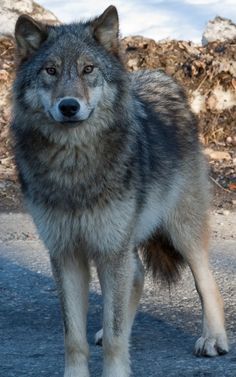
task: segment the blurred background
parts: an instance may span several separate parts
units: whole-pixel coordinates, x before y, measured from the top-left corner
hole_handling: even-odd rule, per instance
[[[64,1],[56,0],[40,0],[39,3],[52,11],[62,22],[69,22],[83,18],[86,19],[92,16],[95,16],[102,12],[107,7],[112,4],[118,7],[120,18],[121,32],[123,36],[132,35],[140,35],[158,40],[167,38],[189,40],[201,43],[202,32],[208,21],[216,16],[226,17],[236,21],[236,0],[228,0],[219,1],[211,0],[128,0],[102,0],[98,1],[90,0],[85,1],[71,0]]]

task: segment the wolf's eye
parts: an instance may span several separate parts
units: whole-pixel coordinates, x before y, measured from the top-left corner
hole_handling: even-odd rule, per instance
[[[88,74],[93,72],[94,68],[94,66],[92,65],[88,65],[84,67],[83,72],[83,73]]]
[[[56,69],[53,67],[48,67],[45,69],[48,74],[53,76],[56,75]]]

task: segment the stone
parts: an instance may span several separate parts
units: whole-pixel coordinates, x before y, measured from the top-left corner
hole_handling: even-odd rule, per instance
[[[211,42],[219,41],[224,42],[228,40],[232,40],[236,39],[236,24],[235,24],[229,19],[218,16],[208,22],[205,30],[202,37],[202,45],[204,46]]]
[[[206,148],[204,152],[210,159],[215,160],[223,161],[224,160],[231,160],[231,157],[229,153],[224,151],[214,151],[214,150],[210,148]]]
[[[13,36],[14,32],[15,24],[18,17],[22,14],[27,14],[39,20],[43,20],[49,23],[58,23],[58,20],[55,15],[51,12],[45,9],[36,3],[31,0],[1,0],[0,13],[0,36]]]
[[[1,69],[0,72],[0,81],[5,81],[9,80],[9,74],[5,69]]]

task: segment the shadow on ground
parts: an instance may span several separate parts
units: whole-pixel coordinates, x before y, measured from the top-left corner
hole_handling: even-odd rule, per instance
[[[33,271],[20,264],[18,258],[7,258],[7,248],[0,258],[0,326],[1,334],[0,353],[1,377],[35,377],[44,376],[50,377],[63,376],[63,335],[59,304],[53,280],[48,265],[44,271],[37,270],[35,265]],[[200,307],[197,296],[192,294],[193,286],[188,287],[189,275],[187,275],[182,282],[183,287],[169,295],[168,290],[156,291],[156,299],[152,285],[148,283],[145,292],[133,329],[131,343],[131,352],[133,375],[137,377],[167,376],[196,377],[220,377],[236,377],[236,344],[231,344],[231,353],[225,356],[212,359],[196,358],[192,353],[194,343],[200,331]],[[88,321],[88,337],[91,355],[90,362],[91,377],[101,376],[102,364],[102,348],[94,346],[94,334],[101,328],[102,314],[102,301],[97,282],[92,284]],[[234,329],[234,319],[230,312],[228,320]],[[223,262],[221,270],[225,270]],[[222,272],[223,280],[226,272]]]

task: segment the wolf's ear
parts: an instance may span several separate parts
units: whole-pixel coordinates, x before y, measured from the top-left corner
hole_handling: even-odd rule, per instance
[[[102,15],[101,15],[93,21],[91,23],[92,32],[95,39],[109,51],[116,53],[118,49],[118,44],[119,24],[118,15],[116,7],[111,5],[104,11]]]
[[[17,46],[18,52],[21,59],[26,59],[35,52],[46,39],[47,35],[46,26],[42,25],[41,23],[37,22],[33,19],[27,15],[21,15],[18,19],[16,23],[15,30],[15,35]]]

